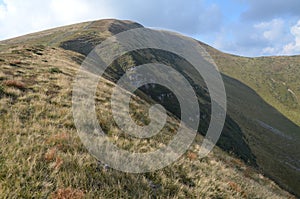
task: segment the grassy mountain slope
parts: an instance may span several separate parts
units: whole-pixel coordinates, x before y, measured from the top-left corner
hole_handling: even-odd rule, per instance
[[[254,90],[240,82],[228,76],[223,75],[227,98],[228,107],[226,121],[218,146],[225,150],[234,152],[239,157],[251,164],[256,165],[277,182],[284,187],[299,194],[300,176],[299,170],[300,166],[300,155],[298,147],[300,140],[300,128],[288,119],[281,113],[263,100]],[[168,52],[147,50],[132,53],[124,60],[132,60],[133,64],[128,64],[124,66],[123,71],[128,67],[147,63],[156,62],[163,63],[172,67],[181,72],[194,88],[198,96],[202,115],[207,117],[203,118],[198,129],[200,133],[205,132],[208,127],[210,116],[210,100],[209,95],[206,91],[206,86],[195,70],[184,60]],[[177,99],[174,97],[164,98],[162,101],[159,97],[163,94],[168,94],[168,90],[158,89],[154,93],[142,87],[141,90],[149,95],[156,101],[162,104],[171,112],[179,118],[180,113],[175,111],[180,107],[173,103]],[[147,59],[150,53],[154,57]]]
[[[142,175],[132,175],[104,169],[88,154],[76,136],[71,113],[71,86],[74,75],[85,55],[108,36],[132,28],[141,27],[141,25],[127,21],[103,20],[63,27],[0,42],[1,85],[0,90],[1,100],[2,140],[6,153],[1,154],[2,166],[1,188],[4,194],[36,194],[51,195],[67,194],[111,196],[112,190],[118,190],[115,196],[129,196],[144,197],[157,195],[161,197],[195,197],[199,195],[206,197],[271,197],[290,197],[270,181],[245,164],[216,148],[208,158],[201,160],[195,159],[193,150],[187,153],[180,161],[161,171]],[[299,154],[296,147],[299,142],[299,128],[263,100],[251,89],[240,82],[223,75],[228,98],[228,113],[224,130],[218,145],[228,151],[232,151],[240,157],[255,164],[284,187],[298,194],[299,176]],[[199,128],[199,132],[205,132],[209,121],[210,109],[210,99],[203,82],[190,68],[187,62],[165,52],[155,52],[149,49],[141,52],[134,52],[123,56],[112,65],[107,77],[110,81],[103,79],[99,90],[99,101],[104,102],[108,99],[104,92],[108,92],[113,83],[127,68],[138,64],[152,62],[162,62],[184,72],[185,76],[189,78],[198,95],[201,109],[207,117]],[[108,107],[99,108],[99,114],[107,116],[99,122],[111,132],[112,139],[121,142],[120,146],[127,148],[139,144],[132,144],[124,138],[113,134],[118,132],[110,117]],[[168,91],[160,88],[150,101],[146,88],[142,88],[136,98],[144,106],[133,106],[142,111],[152,99],[163,104],[158,98],[160,94]],[[165,104],[174,117],[170,125],[175,129],[177,116],[175,99],[171,97]],[[157,141],[148,143],[148,149],[155,148]],[[212,55],[217,61],[222,62],[217,58],[225,55],[220,53]],[[153,188],[152,183],[160,186]],[[100,193],[99,188],[105,190]],[[14,188],[15,192],[10,193]],[[133,195],[135,190],[137,195]]]
[[[0,178],[0,196],[4,198],[17,198],[47,197],[60,198],[66,197],[75,198],[118,198],[122,197],[147,198],[151,197],[166,198],[196,198],[200,197],[231,198],[268,198],[285,198],[292,197],[267,178],[242,162],[217,148],[206,158],[199,160],[195,153],[199,146],[196,142],[191,149],[179,161],[160,171],[143,174],[127,174],[106,168],[89,154],[78,138],[73,122],[71,108],[72,81],[80,65],[74,60],[83,56],[76,53],[58,48],[35,46],[21,46],[0,52],[1,64],[0,84],[1,88],[0,109],[1,113],[0,122],[1,129]],[[126,148],[135,146],[130,140],[125,137],[118,136],[118,129],[112,122],[109,107],[109,93],[114,84],[107,80],[101,79],[96,99],[99,104],[99,121],[103,128],[109,129],[110,138],[122,147]],[[134,105],[137,112],[143,112],[147,103],[135,96]],[[158,140],[148,140],[144,146],[148,150],[152,150],[158,144]],[[176,129],[176,119],[169,118],[170,129]],[[197,141],[202,139],[199,134]]]
[[[282,113],[288,118],[300,127],[300,89],[299,85],[300,67],[300,56],[289,56],[267,57],[250,58],[231,55],[223,53],[209,47],[206,48],[217,64],[219,68],[223,73],[240,81],[247,85],[257,92],[263,99]]]

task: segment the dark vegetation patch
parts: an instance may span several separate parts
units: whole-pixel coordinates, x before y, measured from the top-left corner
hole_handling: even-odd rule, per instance
[[[0,86],[0,97],[4,95],[5,93],[4,88],[1,84]]]
[[[119,22],[115,22],[111,24],[109,28],[109,31],[114,35],[119,33],[122,32],[132,29],[138,28],[142,28],[143,26],[137,23],[133,23]]]
[[[62,73],[62,72],[59,68],[55,67],[51,68],[49,70],[50,73]]]
[[[43,45],[34,45],[36,46],[28,47],[25,49],[27,52],[31,52],[37,55],[43,55],[43,53],[41,53],[45,50],[45,46]]]
[[[20,67],[21,64],[23,64],[21,61],[17,60],[13,61],[12,60],[9,64],[10,66],[19,67]]]
[[[33,52],[38,55],[43,55],[43,53],[39,52]]]
[[[87,36],[81,36],[74,39],[69,40],[61,43],[60,46],[61,48],[72,51],[77,52],[86,56],[87,55],[93,50],[93,48],[102,42],[105,39],[95,39],[94,36],[90,36],[86,35]]]

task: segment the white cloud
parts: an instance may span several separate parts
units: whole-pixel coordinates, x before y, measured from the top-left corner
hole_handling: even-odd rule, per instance
[[[282,19],[274,19],[268,22],[262,22],[254,25],[258,32],[262,32],[263,37],[268,40],[271,41],[272,41],[276,40],[283,37],[285,29],[284,22]]]
[[[94,0],[90,1],[78,0],[50,0],[46,1],[34,0],[27,1],[19,0],[3,0],[4,4],[0,4],[0,25],[1,29],[0,34],[0,39],[4,39],[46,29],[75,23],[84,21],[93,20],[109,17],[111,17],[113,13],[103,0],[98,1]]]
[[[77,1],[71,0],[52,0],[50,4],[50,8],[49,8],[53,13],[54,16],[62,21],[67,22],[78,19],[82,19],[83,18],[89,14],[90,7],[89,6],[85,1],[81,0],[75,0]]]
[[[291,29],[291,33],[294,37],[294,41],[290,43],[285,46],[284,45],[283,53],[286,54],[295,54],[300,53],[300,20],[299,20],[296,25],[292,26]]]
[[[0,4],[0,20],[4,19],[6,14],[6,7],[5,6]]]
[[[53,26],[54,24],[52,23],[53,17],[49,11],[49,10],[44,8],[47,6],[47,2],[40,1],[36,0],[31,1],[28,3],[24,1],[18,0],[4,0],[4,4],[2,5],[0,22],[1,31],[0,34],[0,38],[6,38],[15,36],[27,33],[38,30],[44,28]]]
[[[278,49],[271,47],[267,47],[263,49],[262,52],[264,54],[269,54],[274,55],[278,53]]]
[[[191,35],[200,33],[200,34],[217,31],[221,24],[222,19],[221,12],[218,6],[213,4],[210,5],[204,4],[204,0],[191,1],[187,3],[181,0],[175,0],[171,2],[168,0],[153,0],[149,1],[131,0],[126,1],[112,0],[48,0],[44,1],[36,0],[30,0],[26,1],[20,0],[4,0],[4,4],[0,6],[0,24],[1,30],[0,35],[0,39],[3,39],[36,31],[53,27],[76,23],[78,22],[108,18],[130,19],[141,23],[146,26],[160,27],[174,30]]]
[[[249,22],[247,23],[243,22],[239,22],[235,25],[226,27],[226,30],[222,31],[215,41],[215,45],[220,49],[230,53],[246,56],[278,55],[288,54],[284,51],[284,47],[288,44],[287,49],[292,49],[289,54],[296,54],[300,51],[295,51],[293,47],[296,47],[296,35],[298,29],[294,27],[293,31],[289,31],[291,28],[291,20],[283,18],[277,18],[265,21],[257,22]],[[230,32],[230,38],[226,37]],[[300,43],[299,40],[298,38],[298,43]]]

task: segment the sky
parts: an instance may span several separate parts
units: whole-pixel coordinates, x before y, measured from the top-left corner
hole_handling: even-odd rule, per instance
[[[194,38],[206,43],[222,51],[238,55],[247,56],[292,55],[300,54],[300,0],[189,0],[187,1],[179,0],[68,0],[0,0],[0,40],[1,40],[55,27],[81,22],[108,18],[127,19],[138,22],[146,27],[151,27],[175,31]]]

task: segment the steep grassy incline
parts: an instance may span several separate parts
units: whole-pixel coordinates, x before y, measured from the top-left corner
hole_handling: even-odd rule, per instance
[[[218,144],[223,149],[234,154],[253,166],[260,169],[267,175],[272,178],[283,187],[294,193],[300,195],[300,175],[299,171],[300,165],[299,158],[300,129],[296,117],[290,117],[287,110],[291,110],[297,116],[298,106],[295,100],[298,96],[296,84],[297,69],[298,57],[280,58],[243,58],[225,54],[201,43],[213,57],[222,71],[227,94],[228,110],[225,126]],[[37,56],[43,57],[46,53],[48,58],[40,61],[49,68],[43,71],[56,75],[66,75],[61,67],[65,64],[69,64],[63,57],[72,62],[75,68],[79,66],[86,55],[98,44],[111,35],[133,28],[143,27],[135,22],[112,20],[99,20],[101,21],[88,22],[54,29],[0,42],[0,49],[3,55],[0,61],[1,65],[8,68],[2,79],[5,80],[9,70],[15,67],[19,74],[18,78],[24,78],[28,74],[23,73],[19,66],[32,64]],[[199,133],[205,133],[210,120],[210,98],[205,84],[202,79],[186,61],[175,55],[167,52],[150,49],[127,53],[115,61],[107,71],[105,78],[113,83],[129,68],[146,63],[162,63],[170,66],[182,73],[193,87],[197,94],[203,118],[199,127]],[[178,104],[174,95],[164,88],[158,87],[152,90],[142,87],[136,94],[148,103],[155,101],[165,106],[169,112],[173,114],[174,120],[178,119],[180,114]],[[281,60],[280,63],[288,63],[290,67],[287,75],[283,68],[278,69],[278,74],[273,67],[272,72],[268,72],[265,60]],[[5,99],[18,99],[9,93],[6,89],[13,89],[4,82],[0,92]],[[51,52],[55,58],[56,52],[66,53],[62,58],[56,57],[53,61]],[[274,86],[282,75],[285,82]],[[288,85],[287,94],[285,89],[280,85]],[[294,78],[295,82],[288,80],[290,75]],[[103,124],[111,123],[111,119],[107,119]],[[268,84],[267,77],[271,79],[272,84]],[[46,75],[42,81],[49,81]],[[13,86],[14,92],[21,92]],[[36,77],[34,70],[30,76]],[[51,92],[58,93],[55,87]],[[57,116],[48,120],[53,122]],[[61,100],[70,99],[64,96]],[[27,62],[23,61],[25,55]],[[105,110],[103,114],[109,114]],[[278,107],[281,103],[283,108]],[[9,58],[11,55],[15,59]],[[72,78],[72,74],[67,75]],[[162,96],[170,96],[166,98]]]
[[[223,149],[235,153],[238,157],[255,166],[257,165],[262,171],[275,180],[282,186],[291,191],[300,194],[298,187],[300,186],[300,152],[298,147],[300,142],[300,127],[295,124],[261,98],[255,91],[243,83],[223,74],[223,76],[227,97],[228,107],[226,121],[220,139],[217,144]],[[120,75],[128,68],[147,63],[163,63],[174,68],[186,77],[186,78],[193,87],[198,97],[202,116],[200,125],[198,131],[201,133],[206,132],[210,119],[210,98],[205,84],[203,80],[191,65],[181,58],[169,52],[160,51],[149,49],[124,55],[121,59],[121,63],[114,63],[115,72],[109,72]],[[180,114],[177,110],[180,110],[179,104],[173,103],[177,100],[168,90],[163,88],[149,89],[142,87],[140,90],[145,93],[157,102],[165,106],[172,113],[179,118]],[[118,79],[118,75],[112,78]]]
[[[78,137],[74,126],[71,109],[72,83],[79,65],[76,61],[84,58],[80,54],[58,48],[26,45],[26,46],[13,47],[0,51],[0,142],[1,146],[0,157],[0,197],[5,198],[115,198],[245,198],[294,198],[291,195],[281,189],[273,182],[239,160],[217,148],[206,158],[199,160],[196,154],[202,137],[198,136],[196,141],[188,152],[181,157],[179,161],[159,171],[142,174],[127,174],[108,168],[90,155],[82,144]],[[165,135],[161,134],[155,139],[147,139],[140,142],[135,142],[122,134],[112,120],[110,110],[110,91],[115,85],[111,82],[101,78],[97,92],[96,101],[99,122],[103,128],[107,130],[111,140],[119,146],[129,150],[142,147],[146,151],[152,150],[161,145],[161,140],[165,140]],[[139,119],[147,116],[147,103],[138,97],[133,96],[133,104],[134,112],[142,114],[135,116]],[[176,118],[169,117],[167,134],[176,129],[177,122]]]

